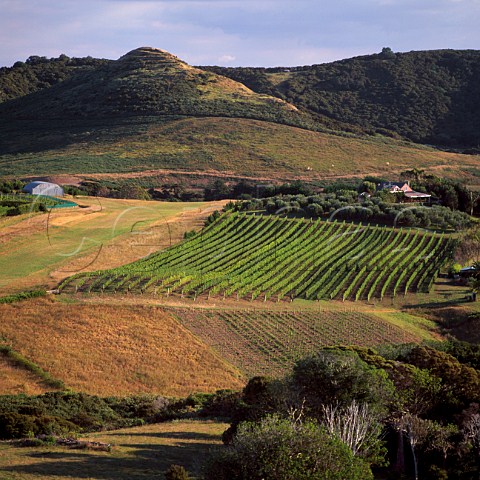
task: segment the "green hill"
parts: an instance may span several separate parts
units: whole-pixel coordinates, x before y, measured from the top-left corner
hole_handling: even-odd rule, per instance
[[[23,122],[22,130],[15,124],[6,124],[0,128],[3,150],[11,153],[0,155],[0,175],[19,176],[70,174],[78,174],[83,178],[101,174],[103,178],[144,177],[143,185],[148,186],[154,181],[161,182],[167,173],[175,172],[187,185],[196,184],[201,175],[208,174],[210,179],[216,174],[269,181],[285,181],[297,178],[308,181],[352,175],[360,177],[370,174],[394,178],[401,172],[416,167],[444,176],[467,179],[474,183],[479,182],[471,175],[479,170],[477,156],[448,153],[379,136],[357,138],[353,136],[332,135],[258,120],[217,117],[163,117],[132,117],[124,119],[86,119],[66,122],[56,121],[45,125],[40,122]]]
[[[180,115],[195,116],[221,116],[255,118],[300,126],[314,126],[307,115],[301,114],[296,107],[278,98],[255,93],[244,85],[222,76],[194,68],[165,51],[145,47],[131,51],[116,61],[105,63],[92,70],[82,71],[61,82],[32,94],[0,104],[0,119],[40,119],[44,122],[60,119],[97,118],[110,118],[130,116]]]
[[[363,129],[385,133],[385,130],[417,142],[450,146],[477,147],[480,143],[480,50],[445,50],[396,53],[387,48],[379,54],[358,57],[321,65],[287,68],[231,68],[209,67],[204,68],[240,81],[254,90],[283,98],[299,107]]]
[[[298,178],[310,181],[325,177],[379,175],[397,176],[401,171],[417,167],[478,183],[473,177],[478,174],[478,160],[475,156],[446,153],[372,132],[367,136],[362,128],[336,120],[328,109],[323,112],[313,100],[331,98],[312,87],[314,74],[321,66],[247,71],[221,70],[224,74],[242,73],[241,79],[253,88],[213,72],[192,67],[165,51],[144,47],[132,51],[116,61],[81,59],[31,57],[28,61],[0,71],[0,90],[11,99],[0,103],[0,175],[30,176],[64,174],[112,174],[148,171],[152,177],[162,175],[164,170],[214,175],[219,172],[271,181]],[[338,111],[346,116],[349,103],[339,99]],[[381,60],[378,54],[380,65],[397,62],[391,59]],[[388,127],[388,115],[378,121]],[[459,78],[465,78],[465,72],[460,68]],[[376,129],[392,136],[383,127]],[[349,59],[338,65],[351,65]],[[356,122],[353,114],[346,121]],[[300,96],[291,92],[303,89]],[[294,100],[296,105],[278,96]],[[259,77],[263,86],[254,82]],[[191,186],[193,177],[186,182]]]

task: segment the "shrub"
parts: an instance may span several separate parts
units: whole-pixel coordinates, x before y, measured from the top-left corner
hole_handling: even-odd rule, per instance
[[[167,470],[165,473],[165,479],[168,480],[190,480],[191,478],[188,473],[183,466],[172,464]]]
[[[47,435],[62,435],[69,434],[73,432],[78,432],[78,427],[72,423],[64,419],[57,417],[44,415],[38,416],[26,415],[18,413],[8,413],[4,414],[0,414],[0,439],[13,439],[18,438],[31,437],[42,434]]]
[[[354,457],[350,449],[338,439],[329,435],[324,429],[312,422],[297,423],[274,416],[265,417],[260,423],[246,422],[240,425],[232,445],[214,453],[206,468],[205,480],[314,480],[335,479],[361,480],[374,479],[369,467],[362,459]]]

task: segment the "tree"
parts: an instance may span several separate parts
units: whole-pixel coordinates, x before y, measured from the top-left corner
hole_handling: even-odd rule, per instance
[[[205,200],[218,200],[227,198],[231,196],[231,192],[229,188],[224,181],[220,179],[216,179],[213,184],[208,187],[204,188],[204,196]]]
[[[205,476],[206,480],[358,480],[374,479],[371,470],[364,460],[354,456],[351,450],[338,438],[327,433],[325,429],[310,421],[297,422],[274,415],[265,417],[258,423],[245,422],[239,425],[237,433],[231,445],[217,452],[208,463]]]
[[[406,356],[406,361],[420,368],[429,370],[430,374],[442,379],[442,384],[441,395],[437,396],[443,400],[437,403],[435,411],[430,414],[445,421],[449,421],[453,416],[471,403],[480,401],[480,375],[475,369],[462,364],[453,356],[426,346],[417,346]]]
[[[374,194],[376,191],[376,184],[373,182],[367,181],[363,181],[359,189],[360,191],[360,193],[365,192],[369,193],[370,194]]]
[[[299,396],[305,398],[307,412],[317,418],[323,418],[323,405],[332,405],[337,404],[341,407],[346,407],[354,401],[369,404],[370,408],[384,410],[384,405],[389,402],[393,395],[394,388],[385,371],[370,366],[361,359],[356,352],[337,349],[323,349],[314,356],[299,361],[294,367],[292,378],[293,386],[299,390]]]
[[[372,411],[367,404],[360,404],[354,400],[350,405],[342,408],[337,405],[328,405],[323,407],[324,413],[324,425],[329,433],[336,436],[349,446],[355,456],[359,456],[365,459],[370,463],[380,465],[384,464],[386,451],[383,445],[381,438],[383,428],[376,413]]]
[[[396,57],[395,53],[393,51],[390,47],[383,47],[380,55],[384,58],[388,59],[392,59]]]
[[[432,435],[430,445],[427,446],[427,450],[437,450],[442,453],[443,461],[443,466],[445,467],[447,459],[449,452],[457,447],[454,437],[458,433],[458,429],[456,425],[452,424],[443,425],[437,422],[433,422],[431,426],[431,433]]]
[[[478,464],[480,464],[480,413],[477,411],[472,411],[464,422],[463,431],[464,436],[466,440],[471,446],[475,455]]]
[[[395,422],[395,426],[397,430],[403,433],[409,444],[413,460],[414,476],[415,480],[418,479],[417,447],[424,444],[431,433],[433,426],[433,422],[429,420],[424,420],[417,416],[407,413]]]

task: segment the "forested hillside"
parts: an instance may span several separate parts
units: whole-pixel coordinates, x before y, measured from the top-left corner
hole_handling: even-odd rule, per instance
[[[386,47],[380,54],[358,57],[326,64],[291,68],[232,68],[204,67],[239,81],[256,91],[281,97],[301,108],[372,131],[387,133],[386,130],[419,143],[429,143],[450,146],[464,146],[477,147],[480,142],[480,85],[478,81],[480,74],[480,51],[474,50],[457,51],[453,50],[423,51],[396,54]]]
[[[96,59],[91,57],[79,58],[70,58],[63,54],[56,58],[47,59],[46,57],[34,56],[30,56],[25,62],[21,61],[16,62],[12,67],[0,67],[0,103],[16,98],[21,97],[52,86],[68,78],[77,73],[89,71],[94,69],[99,66],[104,65],[110,62],[109,60]]]
[[[194,68],[167,52],[157,49],[144,47],[131,51],[116,61],[103,64],[92,70],[80,72],[49,88],[0,104],[0,119],[40,119],[45,120],[89,118],[123,118],[130,116],[186,115],[191,116],[220,116],[253,118],[306,127],[315,128],[308,114],[303,114],[294,106],[278,98],[256,93],[243,85],[228,78]]]
[[[476,150],[480,142],[480,86],[477,80],[480,74],[480,50],[443,50],[396,53],[385,47],[380,54],[362,56],[330,63],[307,66],[267,68],[232,68],[207,66],[194,69],[170,54],[154,49],[143,48],[132,51],[117,62],[90,58],[70,58],[64,55],[50,59],[34,56],[9,68],[0,68],[0,102],[15,99],[67,81],[60,89],[42,95],[42,106],[37,106],[37,97],[18,104],[14,102],[8,112],[22,111],[23,115],[57,113],[59,107],[69,113],[107,115],[119,113],[150,114],[169,113],[203,115],[222,114],[264,119],[316,129],[324,127],[357,132],[379,133],[407,138],[416,142]],[[218,87],[229,90],[236,100],[218,97]],[[239,82],[235,87],[222,77],[211,76],[212,72]],[[286,101],[298,108],[302,113],[286,108],[286,104],[275,98]],[[254,99],[249,89],[268,97]],[[45,102],[53,104],[45,112]]]

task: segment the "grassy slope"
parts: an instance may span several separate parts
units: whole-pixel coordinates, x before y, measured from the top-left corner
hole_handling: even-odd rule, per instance
[[[29,372],[22,368],[15,366],[6,358],[2,356],[0,359],[0,391],[15,394],[21,394],[34,395],[44,393],[52,389],[45,386],[33,373]]]
[[[112,444],[114,449],[110,453],[67,449],[59,447],[50,447],[34,448],[16,447],[6,442],[0,442],[0,477],[5,480],[33,480],[112,479],[122,480],[163,478],[162,474],[172,463],[183,465],[191,474],[200,475],[201,467],[198,459],[205,458],[210,450],[221,443],[221,435],[228,425],[224,423],[208,421],[193,421],[183,420],[108,432],[102,432],[90,435],[88,439]]]
[[[168,203],[81,197],[77,202],[89,208],[54,210],[49,214],[0,219],[0,294],[20,290],[40,284],[52,287],[56,285],[60,279],[80,270],[85,271],[117,265],[138,259],[157,249],[167,247],[183,238],[183,233],[201,225],[204,218],[216,208],[221,208],[221,202],[205,203]]]
[[[367,346],[389,343],[419,342],[425,339],[438,338],[434,324],[388,307],[374,307],[358,303],[318,302],[294,302],[290,304],[258,303],[229,301],[223,302],[208,301],[200,302],[161,299],[144,296],[109,297],[105,295],[94,297],[62,297],[27,301],[9,305],[0,305],[0,317],[11,319],[0,327],[0,333],[14,349],[75,390],[100,395],[126,394],[149,392],[178,396],[197,391],[211,391],[221,388],[240,388],[248,377],[254,375],[283,375],[297,359],[311,353],[321,346],[339,344],[357,344]],[[19,386],[10,369],[5,369],[0,377],[0,393],[18,393]]]
[[[0,333],[14,349],[75,390],[100,395],[122,395],[146,392],[152,392],[170,396],[184,396],[197,391],[212,391],[222,388],[240,388],[244,381],[240,373],[223,361],[220,357],[183,327],[169,314],[154,306],[119,306],[61,303],[50,298],[9,305],[0,305],[0,318],[8,318],[10,322],[0,325]],[[6,374],[6,382],[0,385],[2,393],[11,393],[11,378]]]
[[[244,176],[260,176],[279,179],[296,178],[314,179],[340,176],[376,174],[395,178],[399,172],[416,167],[446,176],[473,178],[471,169],[478,168],[478,157],[442,152],[430,148],[400,142],[382,137],[344,137],[256,120],[223,118],[185,118],[163,122],[158,118],[150,123],[91,127],[85,125],[76,134],[65,130],[65,142],[52,149],[53,141],[46,141],[47,146],[38,149],[27,143],[24,153],[0,156],[0,174],[21,176],[32,175],[112,173],[150,171],[149,175],[162,174],[151,170],[173,169],[177,171],[226,172]],[[45,137],[54,133],[46,131]]]

